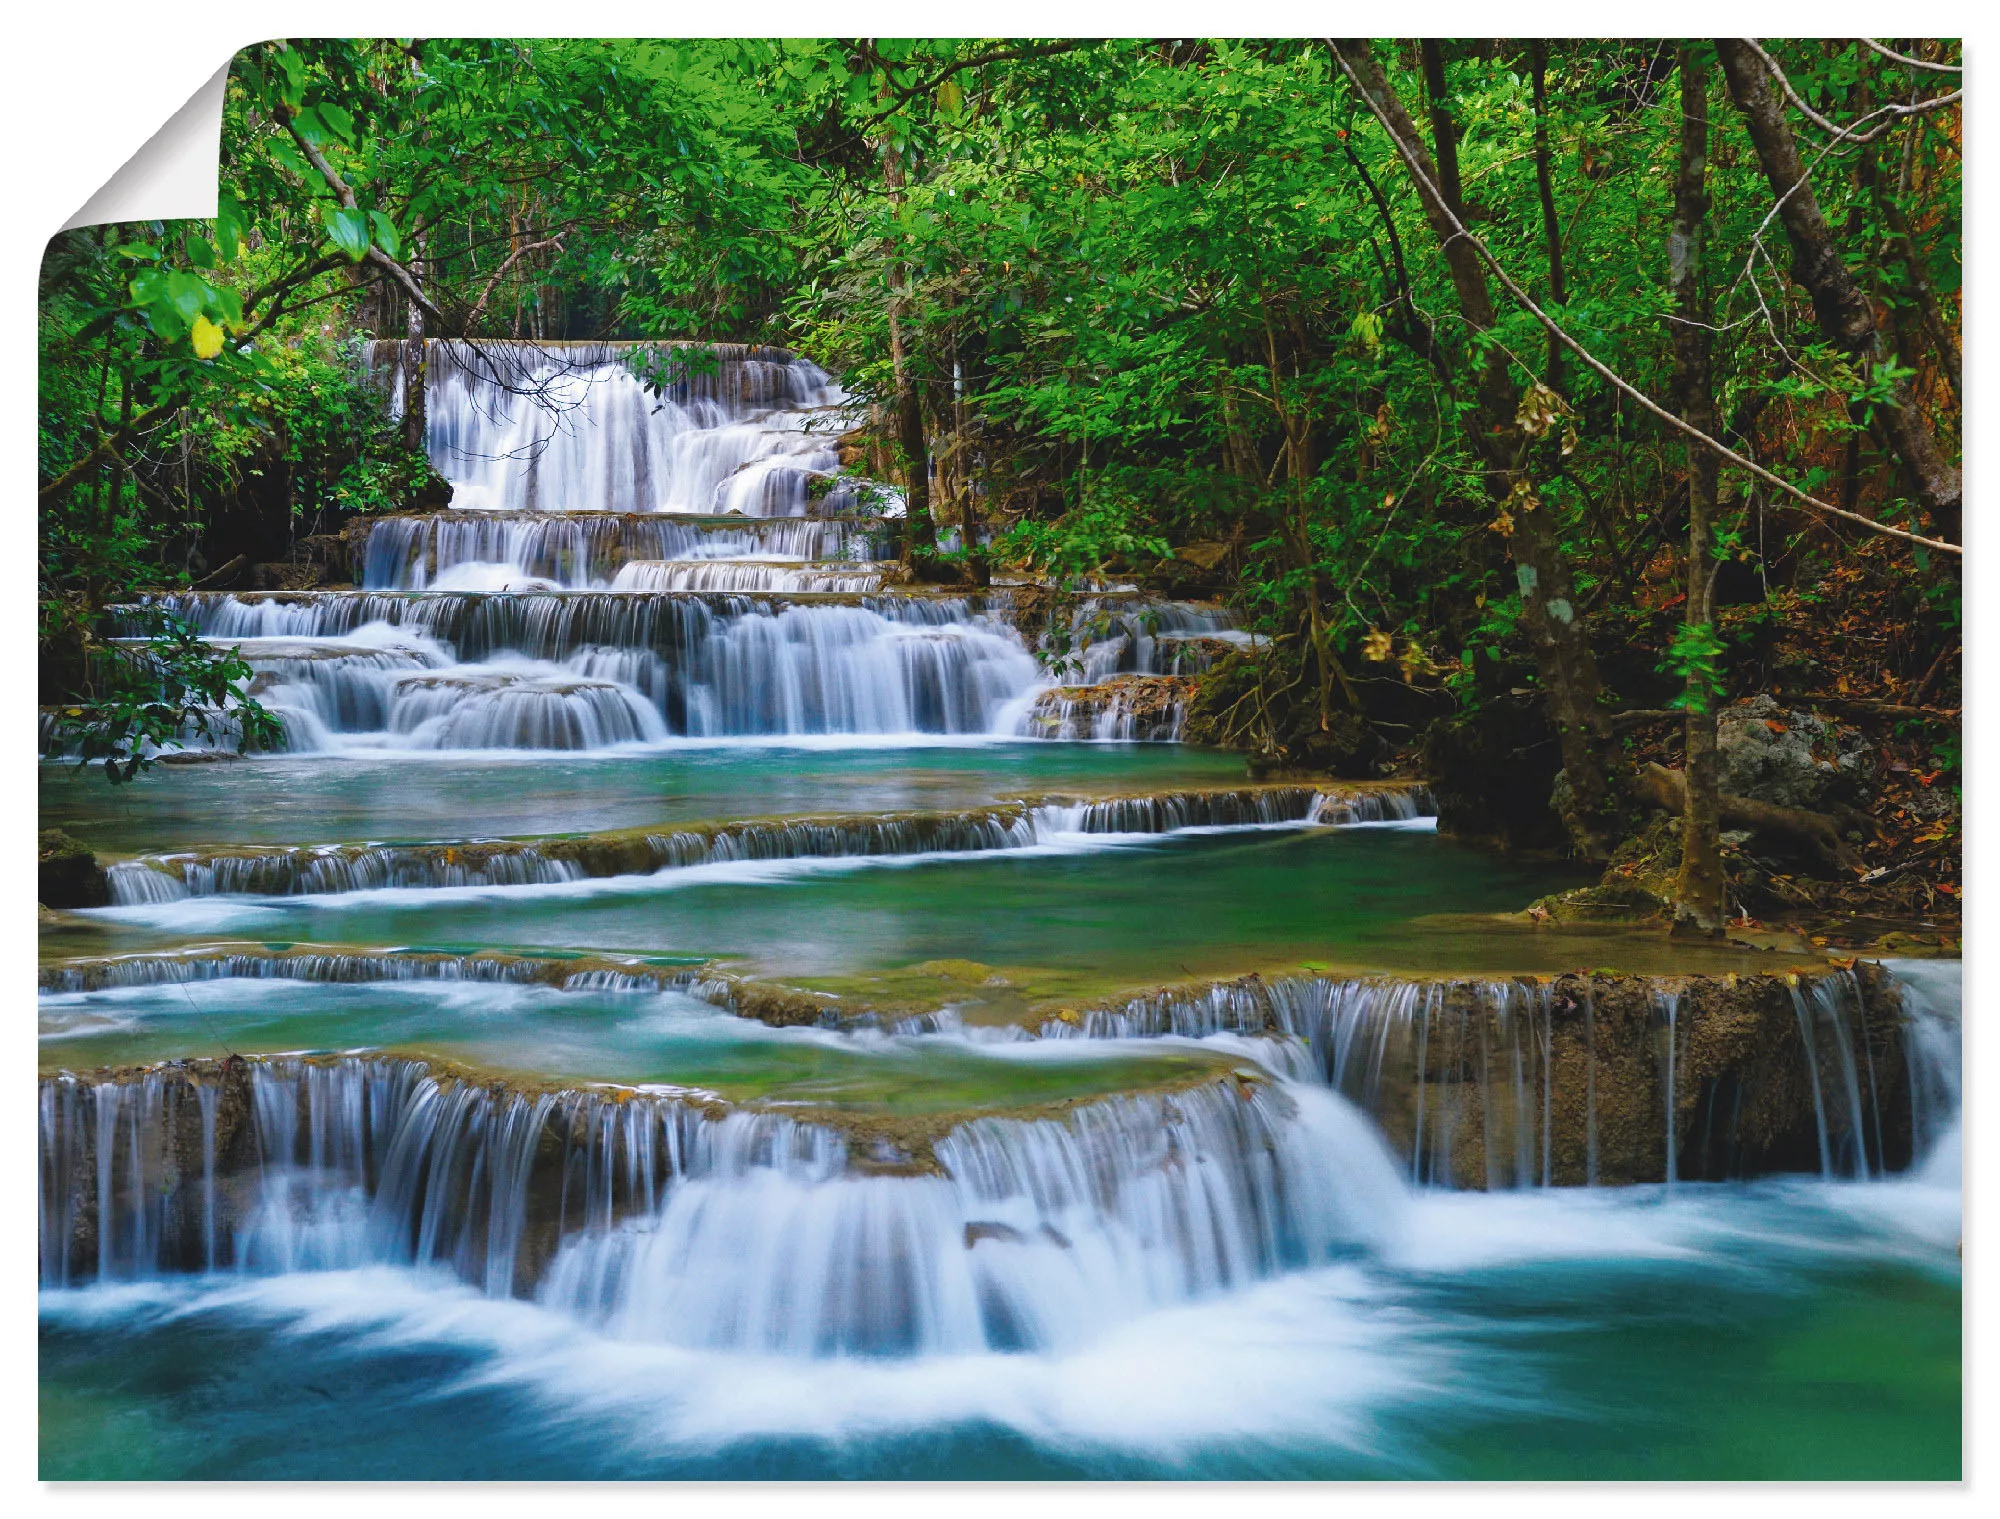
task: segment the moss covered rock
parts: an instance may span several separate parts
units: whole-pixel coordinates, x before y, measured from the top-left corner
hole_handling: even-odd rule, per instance
[[[38,902],[50,908],[76,908],[106,906],[111,901],[107,875],[86,845],[58,829],[49,829],[40,833],[38,853]]]

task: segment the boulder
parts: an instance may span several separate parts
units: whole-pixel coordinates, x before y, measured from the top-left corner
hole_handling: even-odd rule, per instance
[[[1720,789],[1725,793],[1788,808],[1823,812],[1840,806],[1862,804],[1873,787],[1876,774],[1876,753],[1866,738],[1814,713],[1788,710],[1767,694],[1719,713],[1718,752]]]
[[[58,829],[48,829],[40,834],[38,852],[38,900],[43,906],[66,909],[109,905],[111,898],[106,874],[87,846]]]

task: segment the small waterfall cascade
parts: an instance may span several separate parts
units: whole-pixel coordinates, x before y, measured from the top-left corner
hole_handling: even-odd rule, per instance
[[[239,647],[255,673],[251,694],[280,716],[291,752],[528,750],[586,752],[698,739],[926,734],[1174,742],[1184,725],[1190,677],[1234,643],[1252,642],[1220,607],[1094,595],[1073,612],[1062,644],[1087,687],[1056,692],[1013,621],[1009,591],[953,596],[902,586],[892,555],[896,493],[842,474],[838,440],[856,421],[837,382],[808,360],[786,350],[735,345],[417,340],[372,343],[368,359],[402,409],[421,374],[429,455],[454,491],[450,510],[358,520],[347,531],[357,590],[254,594],[186,593],[151,600],[215,643]]]
[[[388,1263],[444,1268],[490,1296],[526,1296],[622,1337],[792,1356],[888,1356],[1060,1348],[1085,1342],[1114,1317],[1203,1297],[1371,1247],[1396,1220],[1402,1183],[1367,1123],[1336,1096],[1242,1077],[1088,1102],[1054,1118],[970,1118],[920,1142],[874,1137],[775,1112],[733,1110],[695,1093],[507,1090],[393,1058],[180,1063],[119,1080],[44,1079],[40,1097],[41,1278],[45,1288],[190,1271],[282,1272]]]
[[[1260,1034],[1281,1042],[1273,1064],[1336,1089],[1377,1120],[1414,1184],[1494,1188],[1727,1179],[1776,1170],[1862,1180],[1905,1169],[1932,1152],[1956,1109],[1956,1011],[1943,995],[1867,966],[1813,975],[1689,978],[1672,982],[1569,977],[1483,981],[1302,977],[1222,983],[1192,992],[1168,992],[1048,1021],[1043,1037],[1123,1038]]]
[[[412,368],[423,367],[426,443],[434,468],[453,485],[453,508],[487,510],[726,513],[760,517],[805,515],[812,480],[830,478],[838,469],[837,437],[851,425],[841,389],[824,370],[788,350],[727,344],[430,340],[371,344],[369,362],[388,378],[395,415],[404,409]]]
[[[871,594],[829,599],[689,590],[504,593],[305,593],[252,597],[190,593],[156,599],[214,642],[240,647],[257,674],[252,693],[282,714],[293,750],[596,749],[682,738],[1005,733],[1042,679],[1034,659],[1007,621],[1004,597]]]
[[[1340,825],[1429,815],[1434,806],[1424,788],[1411,786],[1328,788],[1280,786],[1080,800],[1045,798],[959,812],[800,817],[538,840],[272,847],[149,856],[110,864],[107,873],[113,905],[134,906],[208,896],[307,896],[393,888],[447,888],[543,885],[744,861],[969,853],[1026,848],[1069,835],[1162,835],[1188,829]]]
[[[638,589],[813,589],[806,586],[649,586],[621,580],[629,566],[750,561],[767,567],[822,562],[864,564],[889,558],[888,526],[868,519],[791,517],[715,519],[577,511],[560,513],[462,511],[358,521],[350,527],[357,586],[370,591],[506,591]]]
[[[582,963],[572,957],[550,958],[493,951],[469,954],[407,950],[289,949],[227,945],[162,954],[135,954],[79,960],[42,968],[37,976],[40,994],[62,996],[109,990],[242,979],[337,984],[380,982],[451,982],[548,986],[577,991],[639,991],[690,990],[698,984],[698,972],[622,957],[597,955]],[[728,1007],[727,983],[701,983],[703,999]]]
[[[1218,646],[1251,646],[1255,637],[1238,629],[1226,607],[1190,602],[1142,602],[1126,599],[1088,598],[1070,615],[1069,634],[1075,685],[1096,685],[1121,675],[1192,675],[1207,668]]]

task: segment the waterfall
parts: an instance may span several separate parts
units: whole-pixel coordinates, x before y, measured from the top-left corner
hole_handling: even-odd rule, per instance
[[[181,1063],[115,1082],[49,1077],[41,1086],[41,1275],[45,1288],[190,1270],[280,1272],[385,1263],[445,1268],[491,1296],[528,1296],[621,1337],[785,1355],[904,1355],[1055,1348],[1084,1342],[1113,1318],[1203,1297],[1375,1245],[1394,1224],[1402,1190],[1388,1158],[1362,1118],[1333,1096],[1234,1077],[1167,1093],[1112,1096],[1049,1118],[977,1118],[950,1125],[918,1149],[776,1113],[725,1109],[701,1096],[601,1091],[514,1092],[388,1058]]]
[[[155,601],[217,643],[240,647],[257,675],[253,692],[281,714],[294,749],[593,749],[679,737],[993,733],[1040,681],[1038,666],[1004,616],[1005,596],[861,595],[835,603],[740,593],[631,591],[616,593],[331,593],[246,597],[186,592]]]
[[[401,408],[421,374],[428,453],[453,490],[451,510],[356,520],[347,531],[358,591],[167,595],[148,601],[218,644],[239,647],[254,671],[251,693],[281,719],[284,748],[293,752],[534,750],[595,751],[674,740],[919,734],[1177,742],[1197,675],[1231,646],[1255,643],[1221,607],[1093,594],[1040,640],[1044,654],[1075,666],[1088,684],[1054,691],[1012,620],[1008,592],[956,597],[899,588],[885,560],[900,501],[891,490],[842,475],[838,439],[859,420],[828,373],[787,350],[724,344],[405,340],[370,344],[369,361]],[[125,616],[122,636],[146,637],[145,618]]]
[[[811,481],[838,470],[836,437],[850,426],[841,389],[820,368],[786,350],[729,344],[527,343],[432,341],[424,346],[426,439],[432,463],[453,487],[453,506],[460,509],[727,512],[756,516],[801,516],[810,500]],[[410,362],[404,343],[371,344],[371,363],[380,370]],[[650,391],[640,374],[650,365],[666,365],[665,384]]]
[[[741,560],[666,560],[662,561],[630,561],[621,568],[613,584],[613,590],[662,591],[779,591],[821,593],[877,592],[882,588],[884,572],[861,565],[820,562],[808,567]]]
[[[1879,970],[1836,969],[1814,976],[1696,977],[1664,982],[1586,978],[1432,981],[1379,977],[1246,979],[1060,1015],[1041,1025],[1042,1037],[1128,1038],[1251,1035],[1281,1041],[1266,1063],[1332,1087],[1376,1119],[1415,1183],[1492,1188],[1731,1178],[1779,1169],[1862,1179],[1905,1168],[1932,1151],[1945,1124],[1935,1114],[1954,1111],[1956,1017],[1909,1004],[1912,995]]]
[[[1678,1174],[1678,1116],[1676,1075],[1678,1014],[1681,994],[1677,988],[1662,988],[1655,995],[1665,1032],[1664,1071],[1664,1182],[1670,1190]]]
[[[1237,631],[1229,611],[1218,606],[1186,602],[1151,602],[1089,598],[1072,615],[1069,626],[1069,646],[1079,651],[1073,660],[1078,685],[1097,685],[1117,675],[1174,675],[1199,673],[1209,660],[1194,650],[1202,642],[1248,643],[1251,636]]]
[[[1041,693],[1021,718],[1018,730],[1025,736],[1059,740],[1092,740],[1100,742],[1179,742],[1185,725],[1192,688],[1176,678],[1127,675],[1093,686],[1065,687]]]
[[[60,996],[115,989],[236,979],[284,980],[331,984],[375,982],[441,981],[544,985],[583,991],[688,989],[697,973],[684,969],[646,968],[640,961],[593,955],[591,968],[578,969],[575,959],[523,956],[494,951],[469,955],[416,951],[275,950],[222,947],[155,955],[142,954],[81,960],[44,968],[37,974],[40,993]],[[728,1005],[726,983],[711,983],[703,999]]]
[[[281,846],[155,855],[113,863],[106,869],[113,905],[132,906],[218,895],[299,896],[398,888],[449,888],[541,885],[745,861],[973,853],[1025,848],[1075,835],[1160,835],[1187,829],[1341,825],[1421,815],[1431,804],[1422,787],[1275,787],[1179,792],[1089,801],[1046,798],[950,813],[866,814],[792,818],[523,841],[461,840],[450,844]]]
[[[462,585],[450,583],[455,573],[538,582],[511,588],[607,589],[627,565],[640,562],[729,560],[866,562],[886,557],[887,537],[882,524],[849,519],[769,518],[753,521],[711,520],[579,511],[561,514],[469,512],[363,519],[349,529],[361,541],[355,553],[358,585],[368,590],[509,589],[508,584]]]

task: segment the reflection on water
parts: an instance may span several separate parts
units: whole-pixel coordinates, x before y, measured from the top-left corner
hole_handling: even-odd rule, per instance
[[[548,945],[727,958],[736,967],[789,980],[891,976],[930,961],[963,960],[989,967],[1032,995],[1055,995],[1265,969],[1331,966],[1431,971],[1552,971],[1606,963],[1604,943],[1473,921],[1438,927],[1435,914],[1497,914],[1578,880],[1570,870],[1509,861],[1450,844],[1419,828],[1368,827],[1147,839],[1092,836],[992,856],[760,861],[693,867],[658,875],[514,888],[394,889],[309,898],[204,898],[92,913],[69,953],[119,952],[200,937],[376,944]],[[1756,968],[1756,956],[1735,956],[1730,963]],[[50,934],[45,952],[66,941]]]
[[[1078,745],[993,741],[920,747],[690,746],[655,755],[490,757],[282,757],[159,769],[115,788],[99,773],[46,763],[40,767],[41,827],[62,827],[103,852],[131,854],[220,845],[401,841],[602,831],[672,822],[820,811],[952,810],[974,807],[1004,796],[1048,790],[1120,791],[1243,784],[1240,756],[1166,745]]]

